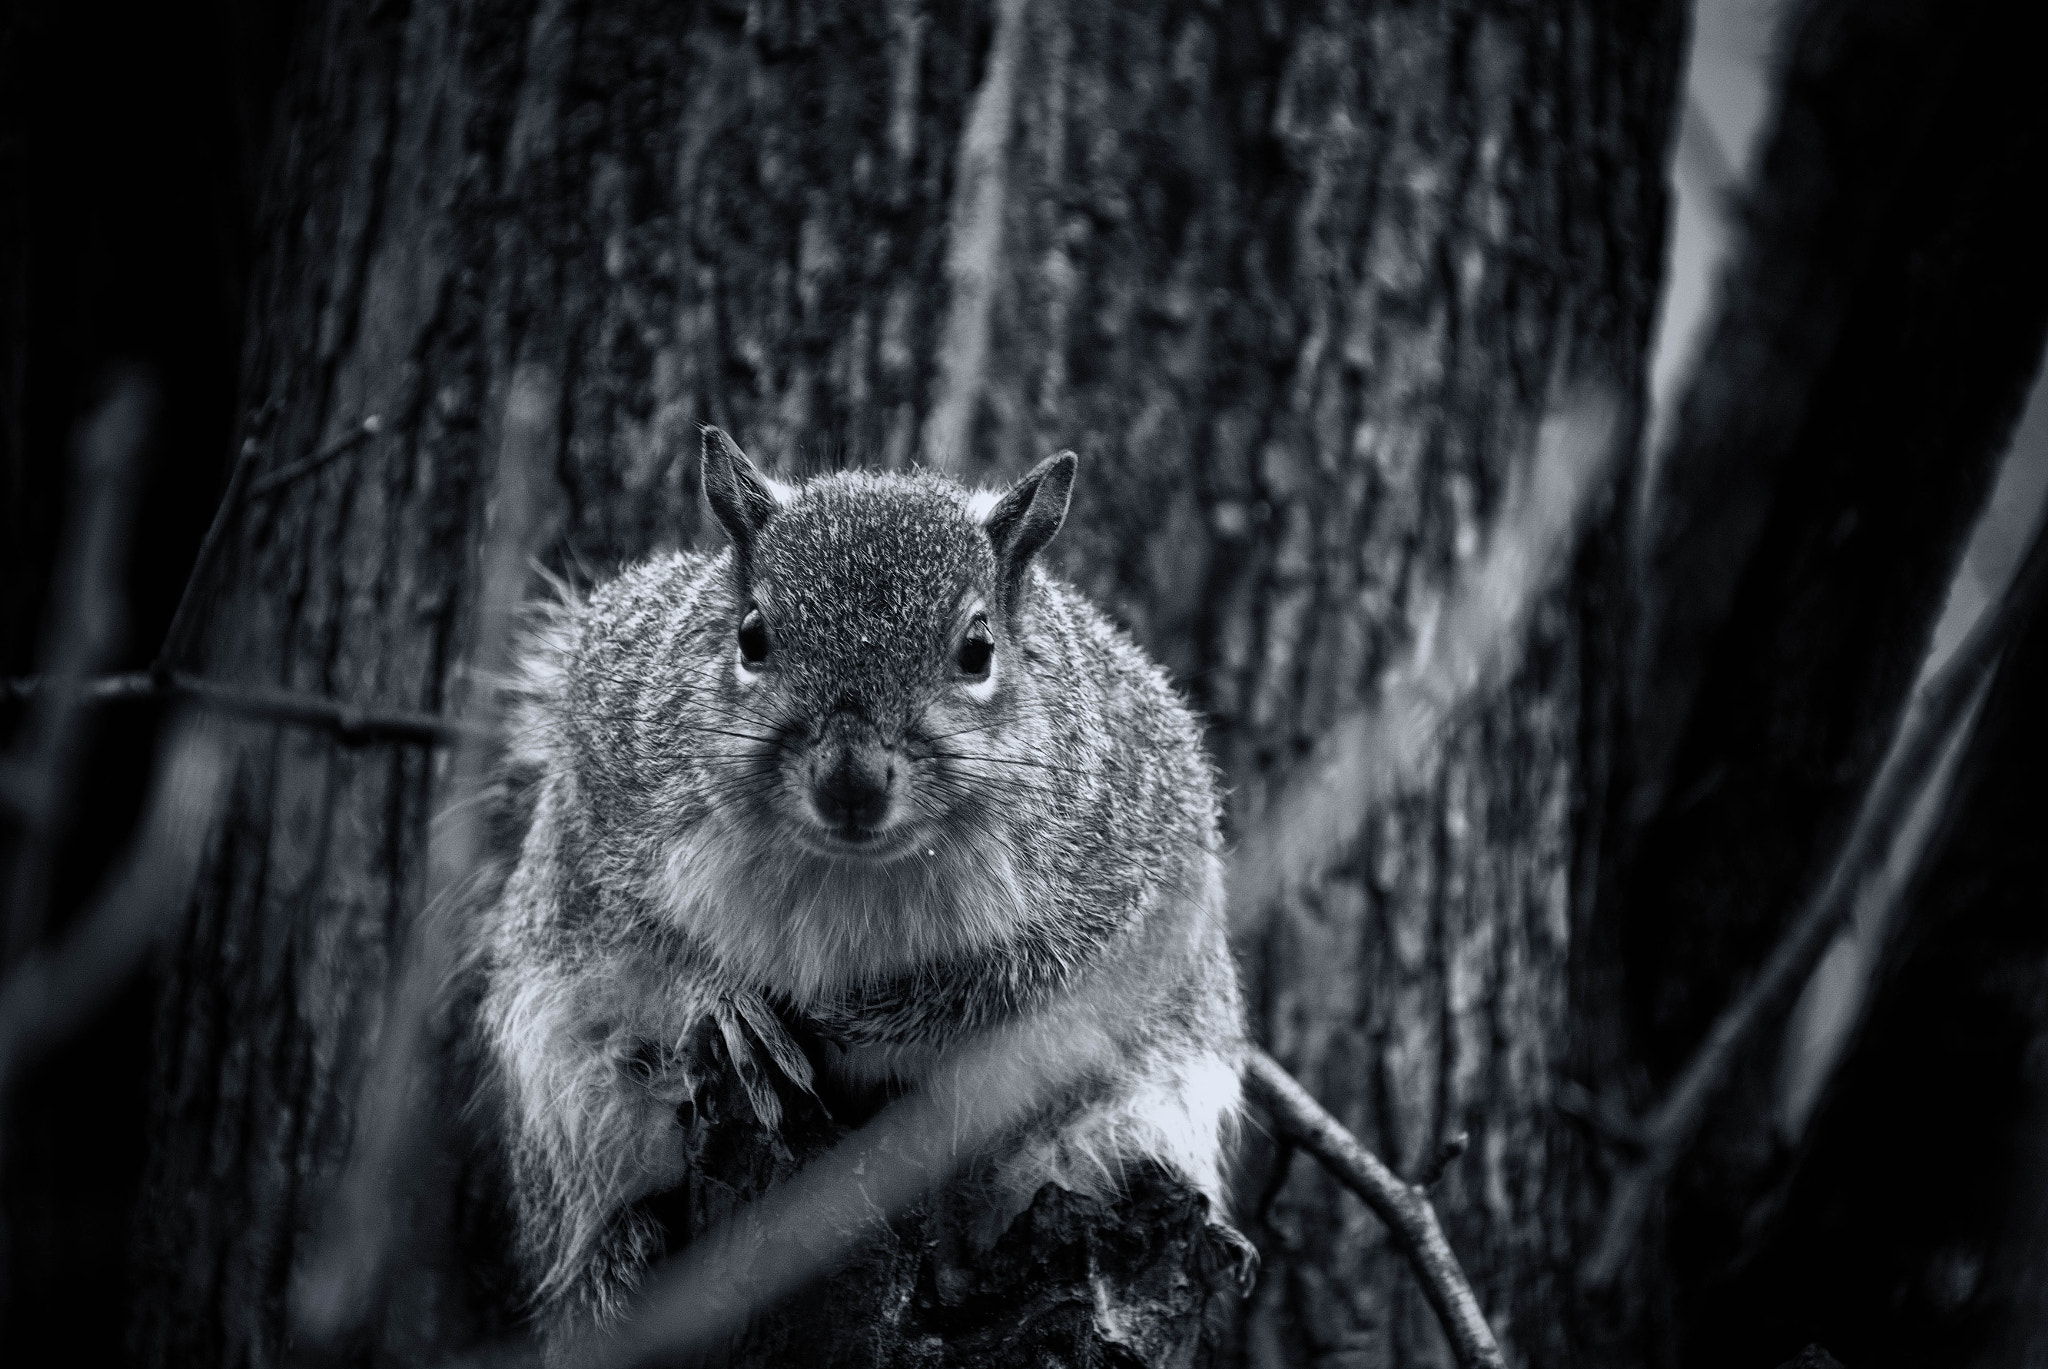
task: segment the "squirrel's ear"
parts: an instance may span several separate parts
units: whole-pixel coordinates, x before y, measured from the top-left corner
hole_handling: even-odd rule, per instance
[[[1057,533],[1066,515],[1078,460],[1073,451],[1063,451],[1044,460],[1007,490],[984,518],[983,525],[992,542],[998,564],[1002,595],[1006,605],[1012,605],[1033,557]]]
[[[723,430],[708,425],[703,428],[702,483],[710,506],[734,543],[738,555],[743,561],[751,550],[756,535],[781,502],[782,489],[764,477]]]

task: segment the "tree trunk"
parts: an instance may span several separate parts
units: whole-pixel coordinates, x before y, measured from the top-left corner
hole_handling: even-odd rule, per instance
[[[1187,610],[1202,655],[1187,663],[1241,804],[1255,818],[1266,790],[1340,712],[1367,700],[1398,651],[1430,632],[1431,597],[1481,545],[1558,373],[1605,374],[1625,395],[1638,396],[1664,232],[1663,158],[1681,22],[1675,8],[1567,5],[1464,13],[1386,9],[1306,25],[1292,35],[1270,122],[1298,199],[1266,214],[1287,232],[1233,291],[1246,322],[1218,339],[1248,340],[1253,317],[1285,320],[1262,354],[1226,353],[1207,431],[1192,442],[1210,496],[1208,575]],[[1572,1277],[1600,1191],[1595,1157],[1552,1104],[1561,1079],[1604,1079],[1623,1066],[1612,988],[1617,944],[1590,897],[1603,826],[1619,572],[1612,535],[1598,537],[1570,586],[1543,603],[1517,673],[1445,734],[1423,785],[1367,818],[1357,851],[1331,879],[1284,902],[1242,948],[1258,1029],[1284,1064],[1387,1161],[1412,1176],[1457,1132],[1472,1142],[1433,1194],[1511,1363],[1636,1363],[1649,1356],[1660,1271],[1643,1264],[1608,1307],[1581,1307]],[[1307,1160],[1254,1147],[1240,1200],[1259,1209],[1265,1263],[1244,1328],[1243,1361],[1256,1367],[1447,1364],[1451,1361],[1409,1272],[1379,1224]]]
[[[1548,406],[1571,380],[1595,376],[1639,397],[1663,231],[1663,145],[1681,32],[1676,3],[1323,7],[841,4],[420,4],[314,7],[267,186],[242,410],[258,473],[304,458],[376,414],[379,433],[240,512],[203,651],[209,674],[395,708],[438,709],[468,651],[478,545],[509,404],[538,415],[555,480],[547,561],[585,575],[699,536],[694,425],[714,421],[783,469],[919,459],[992,481],[1063,445],[1085,460],[1058,566],[1127,623],[1205,708],[1244,819],[1332,718],[1362,703],[1478,550]],[[1614,556],[1597,554],[1544,606],[1521,668],[1448,737],[1423,787],[1370,819],[1360,851],[1333,879],[1275,908],[1243,949],[1258,1031],[1367,1142],[1410,1171],[1460,1128],[1475,1142],[1438,1191],[1448,1226],[1516,1363],[1580,1363],[1639,1351],[1654,1268],[1601,1327],[1568,1311],[1574,1247],[1592,1209],[1595,1158],[1549,1106],[1558,1075],[1612,1068],[1614,937],[1590,918],[1609,724]],[[345,1145],[353,1087],[376,1035],[393,954],[418,908],[435,767],[424,751],[275,729],[251,743],[218,859],[176,952],[161,1025],[143,1341],[150,1363],[275,1363],[284,1356],[284,1295]],[[1251,1364],[1446,1363],[1424,1302],[1374,1220],[1309,1166],[1252,1155],[1243,1192],[1267,1261],[1236,1355]],[[491,1324],[493,1288],[457,1277],[408,1284],[383,1333],[391,1353],[462,1342]]]

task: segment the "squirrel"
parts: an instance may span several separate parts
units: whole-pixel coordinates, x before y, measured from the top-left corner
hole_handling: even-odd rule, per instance
[[[935,473],[838,472],[790,485],[765,477],[720,429],[705,428],[701,484],[731,546],[659,556],[540,613],[513,685],[502,777],[511,854],[478,936],[480,1042],[502,1117],[518,1262],[541,1328],[600,1325],[617,1315],[664,1238],[640,1204],[683,1181],[691,1102],[718,1070],[734,1071],[764,1130],[781,1117],[774,1075],[799,1089],[909,1090],[976,1042],[1024,1023],[1058,1050],[1065,1022],[1085,1017],[1109,1052],[993,1155],[995,1217],[1005,1222],[1046,1184],[1112,1197],[1127,1162],[1157,1160],[1209,1198],[1213,1224],[1248,1259],[1244,1242],[1225,1226],[1224,1160],[1240,1105],[1244,1021],[1223,911],[1218,782],[1189,709],[1132,640],[1036,560],[1065,519],[1078,460],[1070,451],[1048,458],[1005,491],[973,491]]]

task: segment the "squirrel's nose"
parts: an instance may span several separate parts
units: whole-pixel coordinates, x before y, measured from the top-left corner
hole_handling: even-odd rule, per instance
[[[883,747],[871,745],[844,745],[819,768],[811,788],[811,801],[821,823],[843,837],[859,838],[873,834],[888,822],[896,786],[897,768],[894,756]]]

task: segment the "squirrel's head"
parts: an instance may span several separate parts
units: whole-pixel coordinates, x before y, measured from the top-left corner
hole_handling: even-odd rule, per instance
[[[816,855],[886,862],[951,845],[950,819],[1001,802],[997,788],[1025,786],[1040,689],[1029,660],[1033,561],[1064,520],[1077,461],[1070,451],[1050,457],[1004,492],[976,494],[938,476],[841,473],[790,486],[766,479],[722,430],[704,430],[703,483],[711,508],[732,540],[732,591],[719,684],[735,722],[731,761],[751,782],[733,787],[737,802],[760,802],[775,825]]]

